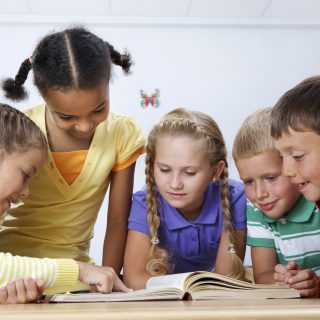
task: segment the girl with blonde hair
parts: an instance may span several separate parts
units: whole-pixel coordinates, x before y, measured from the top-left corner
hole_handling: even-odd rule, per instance
[[[146,151],[146,187],[134,194],[128,225],[129,230],[124,259],[124,282],[133,289],[144,288],[149,277],[172,273],[177,273],[202,270],[211,271],[241,279],[246,277],[242,262],[245,252],[246,228],[246,200],[242,183],[228,179],[227,152],[222,134],[214,119],[203,113],[179,108],[168,113],[155,125],[149,134]]]

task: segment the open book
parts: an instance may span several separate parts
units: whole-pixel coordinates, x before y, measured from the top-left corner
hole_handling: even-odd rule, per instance
[[[52,302],[105,302],[126,301],[161,300],[200,300],[223,299],[268,299],[291,298],[300,298],[298,290],[276,285],[268,285],[254,284],[238,280],[210,272],[198,271],[200,272],[193,272],[160,276],[150,278],[147,283],[146,289],[138,290],[126,293],[120,292],[115,292],[108,294],[94,293],[68,294],[58,294],[50,296],[46,296],[46,300]]]

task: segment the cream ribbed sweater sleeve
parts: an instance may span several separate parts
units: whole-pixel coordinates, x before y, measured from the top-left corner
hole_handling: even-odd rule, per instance
[[[13,256],[9,253],[0,253],[0,286],[4,285],[19,278],[30,277],[34,279],[39,279],[43,280],[45,284],[45,288],[50,288],[54,286],[71,286],[76,285],[79,274],[79,269],[78,265],[74,260],[70,259],[28,258],[30,257]]]

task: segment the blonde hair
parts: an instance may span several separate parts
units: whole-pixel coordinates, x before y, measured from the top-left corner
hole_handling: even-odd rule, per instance
[[[26,152],[30,148],[37,148],[43,151],[47,156],[47,150],[48,150],[46,138],[45,137],[37,125],[29,118],[25,114],[14,108],[8,105],[4,104],[0,104],[0,150],[4,150],[8,154],[15,152]]]
[[[238,159],[247,159],[258,155],[267,152],[275,150],[274,143],[271,134],[271,114],[272,108],[267,108],[263,109],[259,109],[247,117],[241,126],[235,138],[232,151],[232,154],[235,161]]]
[[[158,230],[160,223],[158,212],[157,189],[154,177],[154,165],[156,154],[156,144],[159,138],[166,136],[178,137],[185,136],[195,139],[203,139],[205,146],[204,150],[207,152],[210,163],[212,167],[218,164],[219,161],[224,161],[225,165],[224,169],[220,177],[221,183],[221,199],[224,216],[224,223],[225,229],[228,233],[229,242],[232,248],[234,242],[229,199],[228,170],[226,157],[227,153],[225,143],[221,132],[215,121],[207,115],[201,112],[187,110],[182,108],[178,108],[166,114],[152,129],[148,137],[146,152],[146,178],[147,200],[148,221],[151,241],[150,258],[146,267],[147,271],[153,276],[169,273],[172,271],[169,254],[165,249],[159,247]],[[245,273],[242,261],[234,251],[230,249],[230,254],[232,254],[233,273],[229,275],[238,278],[243,278]]]

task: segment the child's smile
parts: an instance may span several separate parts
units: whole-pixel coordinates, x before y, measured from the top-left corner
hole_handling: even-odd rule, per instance
[[[320,161],[320,135],[319,135],[312,131],[295,131],[290,128],[288,134],[283,134],[280,138],[275,141],[275,145],[283,158],[283,172],[304,196],[310,201],[318,201],[320,198],[320,169],[319,165]]]
[[[250,202],[257,208],[266,214],[269,218],[278,218],[287,212],[294,204],[300,195],[296,186],[292,184],[289,179],[281,174],[282,162],[278,150],[265,152],[247,159],[240,159],[236,160],[236,165],[240,174],[241,180],[244,182],[246,194]]]

